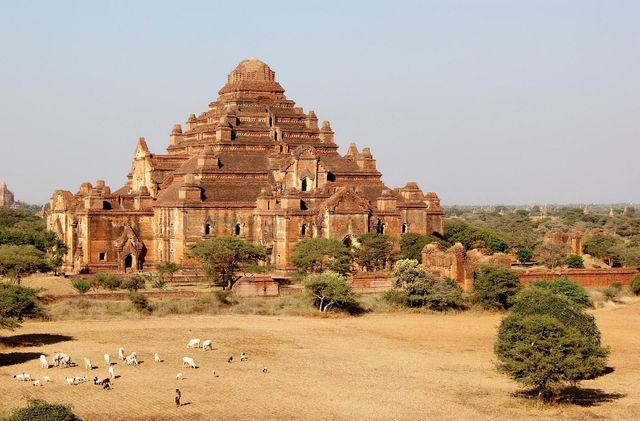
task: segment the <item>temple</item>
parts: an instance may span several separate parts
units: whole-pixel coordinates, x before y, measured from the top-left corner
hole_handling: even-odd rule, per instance
[[[14,194],[11,192],[3,181],[0,181],[0,207],[14,208],[18,207],[18,203],[15,201]]]
[[[263,62],[253,58],[243,61],[230,73],[216,100],[209,104],[208,110],[198,115],[190,114],[185,125],[175,124],[170,134],[167,154],[150,153],[144,138],[138,139],[127,183],[113,192],[103,181],[83,183],[75,194],[65,190],[53,192],[46,223],[69,247],[64,269],[69,272],[129,271],[151,269],[160,262],[184,263],[191,243],[217,236],[235,236],[265,246],[273,266],[278,269],[291,269],[290,256],[297,242],[303,238],[316,237],[336,239],[350,245],[357,244],[357,236],[370,231],[397,237],[410,232],[419,234],[443,233],[443,214],[438,196],[432,192],[425,194],[413,181],[401,188],[391,189],[385,186],[369,148],[358,149],[352,142],[344,156],[339,154],[330,123],[325,121],[319,125],[314,111],[305,112],[287,97],[274,72]]]

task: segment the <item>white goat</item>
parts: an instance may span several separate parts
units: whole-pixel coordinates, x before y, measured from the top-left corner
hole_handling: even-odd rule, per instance
[[[120,360],[125,361],[125,352],[123,347],[120,347],[118,350],[118,356]]]
[[[182,380],[183,374],[182,372],[178,372],[176,376],[176,380]]]
[[[183,366],[186,366],[190,368],[197,368],[197,366],[193,358],[184,356],[182,359],[183,363]]]
[[[74,378],[74,382],[77,384],[79,383],[83,383],[87,381],[88,380],[86,375],[78,377],[76,377]]]
[[[190,340],[187,345],[187,348],[199,348],[200,346],[200,340],[199,338],[195,338]]]
[[[111,359],[109,354],[105,353],[103,357],[104,359],[106,367],[111,365]]]
[[[85,369],[90,370],[94,369],[93,368],[93,366],[90,360],[90,359],[85,357],[84,360]]]
[[[206,340],[202,343],[202,351],[208,350],[212,350],[212,340],[210,339]]]
[[[243,352],[241,352],[240,357],[240,361],[243,362],[247,361],[247,358],[245,353]]]
[[[75,379],[74,377],[65,377],[67,385],[74,385],[76,384]]]
[[[43,376],[42,378],[44,382],[50,382],[52,381],[50,377],[48,376]]]
[[[154,356],[154,360],[157,364],[158,363],[162,362],[162,360],[157,352],[156,354],[155,352]]]
[[[109,378],[114,379],[115,379],[115,372],[113,366],[109,366],[108,370],[109,376]]]
[[[42,386],[42,385],[39,380],[36,380],[32,381],[32,386]]]
[[[262,372],[265,373],[267,373],[268,370],[266,366],[262,368]]]
[[[53,357],[53,365],[56,366],[63,366],[70,365],[71,359],[70,361],[70,357],[66,354],[62,353],[55,353]]]
[[[135,351],[134,353],[133,351],[129,356],[126,357],[125,362],[128,366],[136,365],[137,367],[138,363]]]
[[[39,358],[41,367],[44,368],[49,368],[49,364],[47,360],[45,355],[41,355]]]
[[[219,376],[214,369],[213,371],[212,369],[212,375],[215,379],[215,377],[219,377]]]
[[[12,376],[15,378],[20,381],[30,381],[31,379],[31,378],[30,374],[26,373],[22,373]]]

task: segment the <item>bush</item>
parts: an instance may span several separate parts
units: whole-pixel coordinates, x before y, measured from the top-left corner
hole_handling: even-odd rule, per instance
[[[24,318],[34,318],[44,314],[37,297],[37,290],[35,289],[0,283],[0,328],[12,330],[20,325]]]
[[[393,288],[385,291],[382,297],[384,301],[394,306],[401,307],[407,307],[409,304],[409,298],[407,294],[403,289]]]
[[[112,291],[119,289],[122,283],[122,279],[114,275],[110,274],[97,274],[95,276],[96,282],[98,282],[102,288]]]
[[[570,255],[566,258],[565,263],[569,269],[570,268],[582,269],[586,266],[584,266],[584,261],[582,257],[574,254]]]
[[[214,295],[218,302],[223,305],[230,306],[234,305],[238,303],[238,301],[234,293],[230,290],[216,290],[215,292],[214,290]]]
[[[516,251],[516,255],[518,262],[523,263],[525,263],[531,261],[534,255],[533,251],[529,249],[520,247]]]
[[[495,353],[498,358],[497,368],[500,372],[505,373],[515,380],[537,391],[539,399],[547,399],[556,395],[559,386],[597,377],[605,373],[608,350],[590,340],[572,327],[547,314],[537,314],[527,315],[513,313],[502,321],[495,346]]]
[[[602,292],[605,298],[606,299],[610,301],[614,301],[618,299],[620,296],[622,292],[622,286],[619,282],[615,282],[608,287],[603,289]]]
[[[486,309],[508,309],[512,305],[511,301],[513,296],[517,294],[521,287],[517,272],[500,266],[482,266],[475,274],[473,299]]]
[[[128,290],[130,292],[136,292],[141,289],[146,289],[146,279],[143,275],[137,274],[123,280],[120,285],[120,288]]]
[[[448,278],[440,278],[430,275],[429,276],[409,284],[406,289],[409,305],[412,307],[423,307],[431,310],[442,311],[460,307],[462,292],[456,283]]]
[[[5,421],[81,421],[81,418],[74,414],[69,406],[58,404],[51,404],[41,400],[31,400],[26,408],[16,409]]]
[[[351,286],[345,277],[339,274],[331,272],[321,273],[307,276],[304,282],[304,286],[314,305],[322,312],[326,312],[335,308],[350,311],[356,310],[358,306],[355,293],[352,291]]]
[[[76,279],[78,280],[73,280],[72,283],[73,288],[77,290],[77,292],[81,294],[85,294],[87,292],[91,289],[91,285],[86,281],[81,279]]]
[[[336,240],[320,238],[306,238],[297,243],[292,253],[291,260],[292,264],[296,266],[300,272],[311,273],[320,273],[326,271],[333,271],[345,275],[350,271],[351,261],[351,253],[347,246],[341,242]]]
[[[640,295],[640,274],[636,274],[632,279],[631,284],[630,282],[629,288],[630,292],[634,294],[635,295]]]
[[[533,283],[532,286],[549,290],[555,293],[560,294],[569,299],[580,307],[591,307],[592,305],[591,299],[585,289],[580,285],[566,278],[558,278],[554,281],[538,280]]]
[[[145,314],[149,314],[154,310],[150,303],[148,299],[143,295],[139,293],[129,293],[129,299],[133,305],[135,309],[141,313]]]
[[[553,317],[564,324],[577,330],[588,339],[597,344],[600,344],[601,335],[593,316],[584,312],[582,308],[576,304],[569,298],[561,294],[553,292],[552,290],[535,286],[530,286],[519,292],[513,299],[512,313],[524,316],[543,314]]]
[[[165,288],[166,284],[166,280],[165,282],[164,279],[157,277],[159,278],[154,278],[151,285],[153,287],[151,288],[159,289],[161,290]]]

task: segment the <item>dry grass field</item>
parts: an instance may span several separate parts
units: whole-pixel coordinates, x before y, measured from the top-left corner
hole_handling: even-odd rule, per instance
[[[5,413],[32,397],[71,404],[78,414],[89,420],[174,419],[587,419],[634,419],[640,412],[640,302],[595,311],[605,344],[612,348],[610,363],[616,370],[610,375],[581,384],[585,389],[583,405],[567,404],[538,408],[529,400],[511,396],[518,386],[493,370],[492,347],[500,315],[470,312],[453,315],[392,313],[338,318],[316,318],[232,315],[44,322],[28,322],[14,333],[4,331],[4,345],[0,345],[0,406]],[[78,376],[86,372],[81,367],[40,369],[37,358],[41,352],[50,356],[56,351],[68,353],[79,362],[86,355],[99,367],[87,375],[104,377],[107,373],[101,354],[108,351],[113,357],[121,344],[129,352],[136,351],[142,363],[137,367],[128,367],[121,363],[114,366],[119,376],[110,392],[90,383],[70,387],[63,382],[66,375]],[[55,381],[40,387],[11,378],[18,372],[28,372],[33,376],[49,375]],[[214,351],[186,350],[186,343],[192,337],[213,338]],[[180,367],[181,356],[193,356],[201,368],[193,370]],[[185,405],[177,409],[173,401],[175,387],[180,387]],[[238,360],[240,351],[246,352],[250,360],[228,364],[227,357],[232,354]],[[153,352],[159,352],[165,362],[158,364],[153,362]],[[185,378],[178,382],[174,376],[181,370]],[[24,346],[12,347],[9,342],[22,342]],[[210,374],[213,368],[220,374],[216,379]],[[268,374],[261,373],[262,366],[268,366]]]

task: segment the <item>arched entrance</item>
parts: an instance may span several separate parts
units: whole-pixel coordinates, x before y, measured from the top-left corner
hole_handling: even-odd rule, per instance
[[[124,259],[124,269],[126,273],[128,268],[130,271],[133,267],[133,257],[131,254],[127,254]]]

